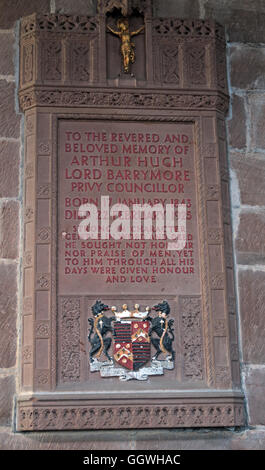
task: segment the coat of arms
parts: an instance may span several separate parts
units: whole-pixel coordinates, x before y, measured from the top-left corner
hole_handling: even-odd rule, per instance
[[[130,311],[125,303],[119,312],[115,306],[110,308],[99,300],[92,306],[93,318],[88,319],[90,326],[88,338],[90,345],[90,368],[91,372],[99,371],[102,377],[118,376],[122,380],[128,380],[132,379],[145,380],[151,375],[162,375],[165,369],[173,370],[175,354],[173,348],[174,335],[172,327],[174,320],[167,320],[170,313],[170,307],[167,301],[163,301],[152,308],[148,307],[143,311],[140,311],[138,304],[135,304],[134,309]],[[110,309],[113,315],[109,318],[104,313]],[[151,310],[156,311],[156,317],[151,317]],[[112,345],[112,357],[108,354]],[[166,357],[158,359],[162,353]],[[105,360],[100,360],[100,356],[105,356]],[[152,357],[152,349],[156,351]],[[112,334],[113,338],[109,335]]]

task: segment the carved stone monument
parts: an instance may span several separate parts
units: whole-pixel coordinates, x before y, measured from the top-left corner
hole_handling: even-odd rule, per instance
[[[235,426],[244,425],[243,398],[240,386],[229,197],[229,186],[226,153],[225,115],[228,107],[224,29],[213,21],[152,18],[151,1],[106,1],[100,0],[96,17],[60,15],[32,15],[21,20],[20,39],[20,105],[25,115],[25,184],[23,295],[23,333],[21,363],[21,391],[17,400],[17,426],[20,431],[39,430]],[[187,209],[186,244],[180,251],[170,250],[166,239],[128,237],[114,238],[102,224],[102,214],[107,211],[112,222],[112,208],[117,204],[129,207],[146,204],[177,207],[184,203]],[[157,341],[150,331],[160,326],[143,313],[166,298],[170,308],[170,320],[158,310],[162,329]],[[81,212],[89,203],[97,211],[90,220],[95,236],[80,237],[80,226],[86,220]],[[92,345],[101,354],[106,349],[125,374],[111,375],[110,363],[101,372],[108,357],[92,355]],[[89,320],[92,316],[91,309],[99,299],[113,310],[109,312],[96,312],[91,323],[98,337],[89,335]],[[169,326],[175,325],[166,350],[161,335]],[[158,363],[151,361],[159,346],[161,350]],[[104,321],[111,331],[101,334]],[[165,358],[171,347],[171,357]]]

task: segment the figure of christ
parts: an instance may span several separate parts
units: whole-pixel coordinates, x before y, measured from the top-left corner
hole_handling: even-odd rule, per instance
[[[142,25],[137,31],[130,32],[129,27],[129,23],[127,18],[123,18],[118,20],[117,25],[120,30],[116,31],[109,26],[107,26],[110,32],[117,36],[121,39],[121,50],[123,61],[124,72],[127,73],[129,72],[129,67],[130,63],[134,63],[135,59],[135,52],[134,50],[135,46],[131,39],[134,36],[139,34],[144,28]]]

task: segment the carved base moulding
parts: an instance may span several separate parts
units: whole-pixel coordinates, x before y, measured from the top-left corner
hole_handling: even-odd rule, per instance
[[[103,429],[179,428],[192,427],[238,427],[245,424],[243,397],[239,397],[205,398],[181,398],[172,400],[164,399],[161,405],[161,399],[153,398],[142,400],[137,404],[136,400],[119,400],[105,401],[101,404],[92,404],[86,401],[75,400],[67,401],[61,399],[59,404],[55,401],[22,401],[18,403],[17,426],[18,431],[76,430]]]

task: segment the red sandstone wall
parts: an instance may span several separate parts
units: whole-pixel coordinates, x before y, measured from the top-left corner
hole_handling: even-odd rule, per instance
[[[128,448],[128,441],[133,448],[146,449],[180,449],[184,448],[213,449],[265,448],[265,282],[265,72],[265,3],[259,0],[160,0],[154,0],[154,15],[201,18],[211,17],[226,25],[228,45],[228,67],[231,101],[230,113],[227,120],[232,198],[232,206],[238,297],[238,318],[239,324],[243,387],[247,397],[247,407],[248,421],[252,428],[238,433],[231,431],[213,431],[206,434],[199,431],[153,431],[123,432],[122,438],[118,432],[53,433],[22,435],[14,434],[15,413],[13,399],[18,386],[20,321],[21,301],[21,271],[20,260],[23,237],[20,221],[23,216],[22,196],[23,174],[23,117],[19,112],[16,98],[18,70],[18,19],[34,12],[50,12],[92,14],[96,11],[92,0],[0,0],[0,448],[56,448],[80,448]]]

